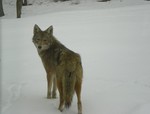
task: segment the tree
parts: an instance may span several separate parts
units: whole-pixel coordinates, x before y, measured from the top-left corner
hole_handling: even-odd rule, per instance
[[[27,6],[28,4],[27,5],[27,0],[23,0],[23,6]]]
[[[21,13],[23,1],[21,0],[16,0],[16,8],[17,18],[21,18]]]
[[[4,16],[3,6],[2,1],[3,0],[0,0],[0,17],[3,16]]]

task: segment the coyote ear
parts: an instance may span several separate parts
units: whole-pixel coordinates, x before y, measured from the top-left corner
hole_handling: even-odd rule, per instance
[[[40,31],[41,31],[41,30],[38,25],[35,24],[34,27],[34,34]]]
[[[53,26],[51,26],[45,31],[48,33],[52,35],[53,35]]]

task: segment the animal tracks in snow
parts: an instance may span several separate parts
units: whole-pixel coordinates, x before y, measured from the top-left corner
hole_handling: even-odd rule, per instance
[[[13,102],[17,101],[21,96],[22,92],[22,88],[27,84],[24,83],[13,83],[9,85],[8,85],[7,89],[8,88],[4,94],[3,93],[3,97],[8,97],[6,99],[8,100],[5,100],[2,104],[2,112],[5,112],[11,105],[12,107]],[[6,86],[5,84],[4,86]]]

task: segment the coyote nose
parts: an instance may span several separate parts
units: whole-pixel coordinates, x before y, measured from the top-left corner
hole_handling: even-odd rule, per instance
[[[38,49],[41,49],[43,47],[39,46],[38,45]]]

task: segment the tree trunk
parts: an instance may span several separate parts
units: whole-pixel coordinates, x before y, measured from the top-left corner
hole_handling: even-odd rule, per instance
[[[22,0],[24,1],[23,4],[25,6],[27,6],[27,0]]]
[[[4,16],[3,6],[2,1],[3,0],[0,0],[0,17]]]
[[[21,0],[16,0],[16,8],[17,18],[21,18],[21,13],[23,1]]]

